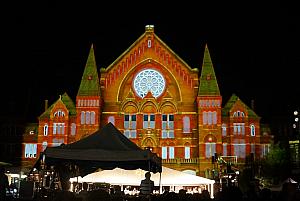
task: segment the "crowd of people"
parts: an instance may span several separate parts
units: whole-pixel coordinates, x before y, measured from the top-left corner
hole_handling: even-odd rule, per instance
[[[41,196],[36,196],[33,201],[183,201],[187,200],[192,201],[296,201],[300,200],[300,191],[289,184],[285,184],[280,192],[275,193],[269,189],[265,188],[261,190],[257,190],[254,186],[244,193],[236,186],[224,187],[222,190],[215,193],[213,199],[207,190],[204,190],[200,193],[190,193],[186,190],[182,189],[177,193],[165,190],[162,195],[153,193],[155,189],[154,183],[151,179],[151,174],[147,172],[144,179],[141,181],[138,194],[134,195],[125,194],[118,185],[113,188],[107,189],[91,189],[87,183],[82,184],[79,191],[75,193],[70,191],[70,182],[67,180],[61,180],[61,189],[53,191],[49,194],[44,194]],[[3,189],[7,188],[8,184],[8,179],[1,168],[0,181],[0,201],[11,201],[5,198],[5,192]],[[22,201],[19,197],[18,201]]]

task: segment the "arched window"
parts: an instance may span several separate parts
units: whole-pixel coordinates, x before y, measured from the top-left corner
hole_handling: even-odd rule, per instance
[[[185,133],[189,133],[190,131],[190,117],[186,116],[184,116],[183,121],[183,132]]]
[[[95,124],[95,113],[93,110],[90,114],[90,118],[91,124]]]
[[[246,147],[245,140],[241,139],[239,140],[234,141],[233,145],[234,147],[234,155],[238,157],[239,158],[245,158],[246,156]]]
[[[76,133],[76,125],[77,124],[73,123],[71,125],[71,134],[73,137]]]
[[[85,112],[83,110],[81,113],[81,124],[85,124]]]
[[[224,143],[223,146],[223,156],[227,156],[227,143]]]
[[[47,136],[48,134],[48,125],[46,123],[43,128],[43,132],[44,136]]]
[[[210,110],[208,113],[208,125],[211,125],[212,123],[212,112]]]
[[[108,119],[108,124],[109,122],[112,123],[114,126],[115,124],[115,120],[114,116],[109,116]]]
[[[184,147],[185,149],[185,159],[190,159],[190,146],[186,146]]]
[[[47,142],[45,140],[42,144],[42,151],[44,151],[47,147]]]
[[[168,147],[164,146],[162,148],[162,154],[161,155],[162,159],[167,159],[167,148]]]
[[[227,134],[227,129],[226,124],[222,124],[222,136],[226,136]]]
[[[86,117],[85,121],[86,119],[86,124],[90,124],[91,123],[90,118],[90,112],[88,110],[86,113]]]
[[[206,125],[207,123],[207,112],[203,112],[203,125]]]
[[[255,136],[255,126],[256,125],[252,124],[250,126],[250,132],[251,136]]]
[[[174,159],[175,157],[175,151],[174,146],[169,146],[169,159]]]
[[[212,143],[206,142],[208,143],[205,143],[206,148],[206,152],[205,153],[206,158],[209,158],[213,156],[216,152],[216,143]]]
[[[213,123],[214,125],[217,124],[217,112],[215,111],[211,114],[213,114]]]

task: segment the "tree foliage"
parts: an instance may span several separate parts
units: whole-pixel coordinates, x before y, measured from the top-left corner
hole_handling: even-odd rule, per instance
[[[288,155],[287,151],[278,144],[274,144],[270,149],[269,153],[268,153],[262,161],[261,166],[261,176],[267,179],[271,179],[274,183],[276,183],[281,180],[286,178],[289,174],[289,168],[288,170],[289,164]]]

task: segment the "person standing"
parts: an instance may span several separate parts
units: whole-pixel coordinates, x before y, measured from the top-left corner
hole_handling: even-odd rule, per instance
[[[0,201],[5,201],[6,199],[6,190],[10,189],[9,188],[9,184],[8,177],[5,173],[5,171],[4,167],[1,167],[0,165]]]
[[[151,176],[150,172],[146,172],[145,177],[146,178],[142,180],[140,186],[140,195],[151,195],[154,189],[154,183],[151,179],[150,180]]]

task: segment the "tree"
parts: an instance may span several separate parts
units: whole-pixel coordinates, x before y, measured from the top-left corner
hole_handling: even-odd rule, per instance
[[[279,142],[278,144],[274,144],[271,148],[269,152],[261,162],[262,166],[261,167],[261,176],[266,179],[270,181],[271,181],[271,183],[275,184],[284,179],[288,176],[290,172],[288,168],[289,166],[288,154],[286,150],[280,146]]]

